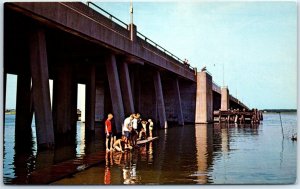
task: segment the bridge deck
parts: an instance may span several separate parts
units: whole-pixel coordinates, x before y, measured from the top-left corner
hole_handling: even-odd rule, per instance
[[[32,3],[27,2],[7,3],[4,5],[30,17],[51,27],[57,28],[67,32],[111,49],[114,53],[126,56],[130,59],[132,58],[160,68],[161,69],[170,71],[178,75],[183,78],[196,82],[195,74],[195,70],[193,70],[159,49],[155,47],[142,38],[138,37],[136,41],[132,41],[129,37],[129,30],[120,26],[116,23],[108,19],[93,9],[82,3],[68,2],[62,3],[44,2],[40,3],[36,2]]]

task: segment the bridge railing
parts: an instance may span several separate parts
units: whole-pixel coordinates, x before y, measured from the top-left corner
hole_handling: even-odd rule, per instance
[[[175,55],[158,44],[152,40],[150,39],[146,36],[139,32],[137,32],[137,36],[145,42],[151,45],[150,48],[155,51],[158,50],[163,53],[169,55],[173,60],[177,61],[185,66],[194,72],[197,72],[196,68],[191,66],[186,62]]]
[[[96,9],[100,11],[99,13],[103,13],[101,14],[104,15],[108,17],[111,21],[116,22],[128,30],[129,29],[128,24],[127,24],[111,14],[103,9],[94,3],[92,2],[90,2],[88,0],[87,4],[90,8],[92,4],[93,8],[94,7],[98,8]]]
[[[175,55],[158,44],[141,33],[137,31],[137,35],[140,43],[141,43],[145,46],[146,46],[153,51],[160,54],[164,54],[169,56],[170,57],[165,56],[165,58],[169,59],[173,62],[176,62],[181,64],[185,66],[191,71],[196,73],[197,71],[196,67],[193,67],[189,64]],[[120,25],[123,29],[123,30],[119,28],[118,31],[119,32],[124,35],[124,30],[125,28],[126,29],[126,35],[124,36],[129,36],[129,28],[128,24],[127,24],[108,12],[103,9],[94,3],[88,1],[87,3],[88,7],[92,8],[92,9],[96,8],[96,11],[111,21],[109,22],[116,23],[116,25]],[[101,22],[103,20],[102,18]]]
[[[79,12],[89,18],[94,20],[94,21],[111,29],[115,32],[127,38],[129,38],[128,25],[106,11],[99,7],[100,9],[96,7],[90,2],[87,4],[75,2],[69,2],[65,3],[64,2],[60,3],[64,5],[73,9]],[[89,7],[89,6],[93,6],[94,8]],[[99,13],[103,11],[103,14]]]
[[[234,96],[230,95],[230,100],[231,100],[243,107],[247,109],[250,109],[248,107],[236,98]]]

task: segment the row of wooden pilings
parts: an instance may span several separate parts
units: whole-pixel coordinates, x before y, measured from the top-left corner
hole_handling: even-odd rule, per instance
[[[244,110],[234,109],[232,110],[221,110],[215,111],[213,112],[214,120],[220,123],[223,122],[232,123],[245,124],[243,123],[259,124],[263,119],[263,115],[262,111],[257,109],[248,110],[242,109]]]

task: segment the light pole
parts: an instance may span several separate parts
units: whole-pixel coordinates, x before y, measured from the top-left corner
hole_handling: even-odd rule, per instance
[[[132,0],[130,0],[130,23],[133,24],[133,4]]]

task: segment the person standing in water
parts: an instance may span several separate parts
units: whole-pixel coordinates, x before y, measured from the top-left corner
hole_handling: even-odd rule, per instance
[[[108,114],[108,117],[106,121],[105,122],[105,126],[106,142],[106,151],[110,151],[111,148],[112,150],[113,141],[113,137],[112,128],[111,121],[113,118],[113,114],[109,113],[111,114]],[[110,149],[109,146],[109,141],[110,143]]]
[[[130,139],[131,135],[130,135],[132,128],[132,121],[134,118],[134,114],[131,115],[124,120],[123,129],[122,128],[125,138],[126,136],[126,147],[130,148],[131,150],[132,148],[132,147],[130,143]]]
[[[148,119],[149,127],[149,137],[152,138],[152,133],[154,125],[154,124],[151,119]]]

